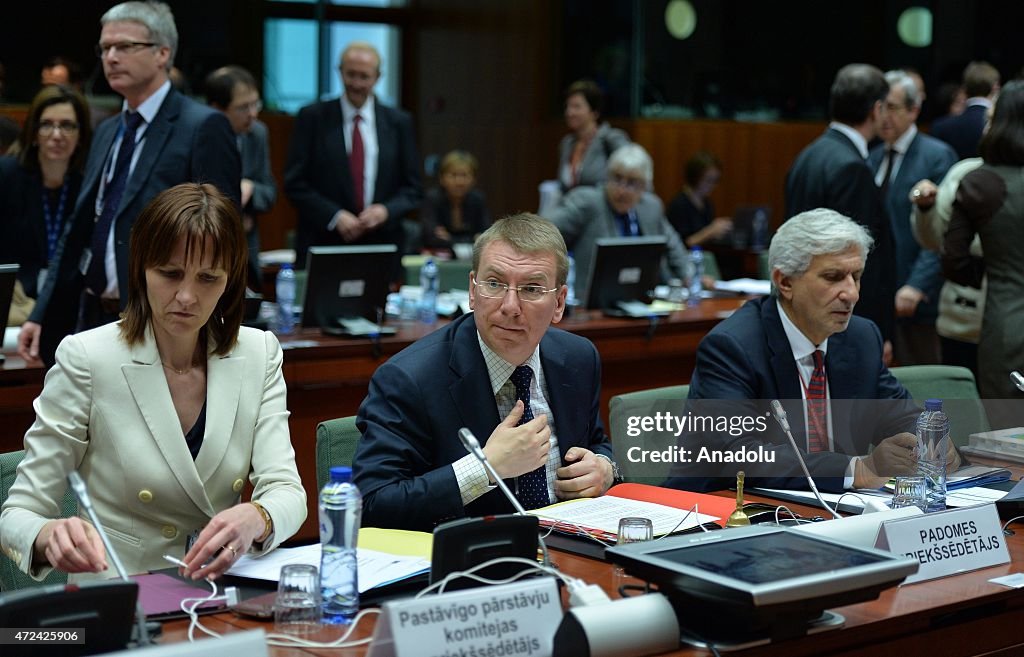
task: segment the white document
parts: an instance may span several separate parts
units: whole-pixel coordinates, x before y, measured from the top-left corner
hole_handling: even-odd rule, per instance
[[[947,508],[955,508],[971,506],[982,504],[990,503],[1003,498],[1007,493],[1007,491],[1000,490],[983,487],[971,487],[947,492],[946,502]]]
[[[360,593],[428,571],[430,567],[430,561],[424,558],[395,555],[357,547],[358,569],[358,586]],[[320,567],[321,551],[319,543],[306,546],[291,548],[279,548],[264,556],[258,557],[244,555],[228,570],[227,574],[250,578],[277,581],[282,566],[289,564],[304,564]]]
[[[691,513],[683,525],[678,524],[690,511],[658,504],[608,495],[596,498],[589,498],[528,511],[528,513],[538,516],[543,521],[556,522],[604,532],[613,535],[617,535],[619,519],[626,517],[642,517],[651,519],[655,536],[663,535],[673,530],[680,531],[693,528],[700,524],[716,521],[719,517],[698,513]]]
[[[714,285],[716,290],[726,291],[754,295],[766,295],[770,293],[771,285],[771,280],[765,280],[746,278],[741,278],[728,281],[716,281]]]

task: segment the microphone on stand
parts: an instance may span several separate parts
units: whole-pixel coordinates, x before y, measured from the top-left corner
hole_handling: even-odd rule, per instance
[[[464,427],[458,431],[459,439],[467,450],[471,454],[478,460],[494,480],[506,498],[512,505],[518,515],[528,515],[517,498],[515,497],[490,463],[483,451],[479,442],[473,433],[468,428]],[[546,567],[551,565],[549,554],[543,539],[538,533],[538,542],[543,555],[543,562]]]
[[[85,511],[104,544],[107,553],[121,579],[127,582],[131,582],[123,565],[95,511],[84,481],[76,470],[72,470],[67,476],[68,482],[80,505]],[[137,597],[136,604],[136,619],[139,645],[151,645],[150,635],[147,629],[145,613],[141,605],[141,601]]]
[[[793,436],[788,421],[786,412],[779,400],[771,400],[771,406],[772,412],[776,420],[780,425],[786,434],[792,447],[807,481],[812,491],[819,502],[836,519],[842,518],[823,498],[819,492],[809,471]]]
[[[1024,392],[1024,376],[1019,371],[1015,370],[1010,372],[1010,379],[1014,384],[1020,391]]]

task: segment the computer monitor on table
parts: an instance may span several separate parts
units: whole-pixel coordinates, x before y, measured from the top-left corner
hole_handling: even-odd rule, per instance
[[[917,560],[871,548],[857,547],[822,537],[781,527],[759,526],[668,538],[658,542],[636,543],[607,549],[606,557],[633,575],[653,583],[674,603],[682,625],[707,639],[718,641],[745,641],[799,636],[807,632],[809,623],[823,622],[826,610],[876,598],[881,591],[895,585],[918,570]]]
[[[307,260],[307,278],[303,304],[302,323],[303,327],[319,327],[326,333],[346,333],[354,335],[364,335],[374,330],[369,326],[378,327],[383,320],[390,279],[389,275],[397,255],[397,246],[390,245],[318,246],[309,248]]]
[[[658,280],[662,259],[667,247],[667,238],[663,236],[645,237],[603,238],[596,239],[592,270],[588,274],[587,292],[585,296],[586,308],[600,310],[610,314],[623,314],[619,302],[636,302],[649,303]]]

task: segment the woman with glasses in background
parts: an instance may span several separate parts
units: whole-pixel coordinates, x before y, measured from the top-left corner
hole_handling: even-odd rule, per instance
[[[87,102],[79,92],[62,85],[51,85],[43,88],[33,99],[28,116],[19,137],[6,157],[0,158],[0,228],[1,234],[0,261],[20,264],[18,279],[28,297],[37,297],[67,220],[73,210],[78,194],[92,135]]]

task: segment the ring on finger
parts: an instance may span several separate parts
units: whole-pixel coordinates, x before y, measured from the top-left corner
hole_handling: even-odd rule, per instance
[[[236,548],[230,545],[224,545],[223,548],[228,550],[232,553],[233,559],[236,559],[238,555],[238,552]]]

